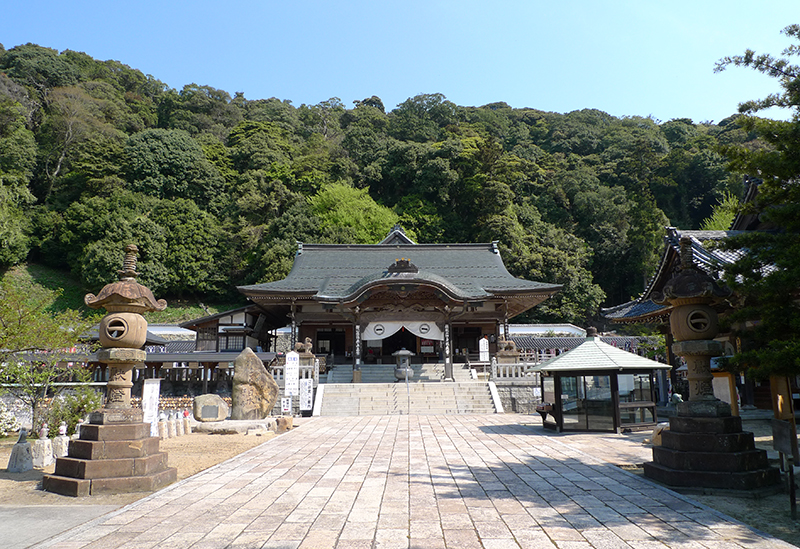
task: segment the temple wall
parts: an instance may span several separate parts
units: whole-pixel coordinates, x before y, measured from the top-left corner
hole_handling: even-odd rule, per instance
[[[539,384],[533,381],[524,381],[520,380],[510,381],[501,381],[497,380],[495,383],[497,390],[506,413],[515,413],[534,414],[536,405],[541,403],[541,389]]]

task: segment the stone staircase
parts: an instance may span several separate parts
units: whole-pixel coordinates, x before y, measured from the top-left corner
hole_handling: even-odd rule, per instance
[[[361,366],[362,378],[362,383],[393,383],[397,380],[394,376],[395,365],[391,364],[365,364]],[[444,374],[444,363],[429,363],[427,364],[411,364],[414,375],[408,378],[410,383],[429,382],[437,382],[442,381]],[[337,365],[327,373],[327,384],[352,383],[352,367],[348,365]],[[453,371],[455,382],[465,382],[472,381],[470,371],[461,364],[455,364]]]
[[[403,382],[391,383],[369,383],[351,384],[329,383],[324,386],[320,411],[321,416],[344,416],[410,414],[421,415],[452,414],[488,414],[496,412],[488,383],[484,382],[470,381],[468,382],[448,382],[408,383]]]

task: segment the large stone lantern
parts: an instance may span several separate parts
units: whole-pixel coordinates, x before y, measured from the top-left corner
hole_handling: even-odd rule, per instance
[[[693,254],[690,237],[682,237],[681,242],[681,271],[666,283],[661,294],[654,295],[653,300],[659,304],[671,306],[670,327],[675,342],[672,347],[672,352],[686,360],[690,395],[688,401],[678,404],[678,416],[719,417],[732,415],[730,405],[716,398],[713,393],[711,366],[711,358],[724,354],[722,343],[714,340],[719,331],[717,311],[713,308],[732,295],[730,288],[721,286],[707,274],[694,267]]]
[[[86,496],[104,493],[120,493],[155,490],[176,481],[177,470],[168,466],[167,453],[159,451],[159,438],[150,436],[151,425],[143,422],[143,410],[131,407],[132,372],[135,365],[145,361],[147,353],[142,348],[146,341],[147,323],[141,313],[164,310],[168,304],[163,300],[155,300],[151,290],[135,282],[138,249],[134,244],[125,247],[125,258],[119,281],[105,286],[98,295],[88,294],[84,300],[90,308],[105,308],[108,312],[99,325],[99,338],[102,348],[97,354],[99,361],[109,366],[106,403],[103,408],[90,414],[89,423],[81,426],[80,439],[69,442],[68,456],[57,458],[54,474],[43,476],[43,490],[71,496]]]
[[[670,327],[675,341],[671,350],[686,361],[690,393],[688,401],[677,404],[677,415],[670,418],[670,428],[662,433],[662,445],[653,447],[653,461],[643,465],[646,476],[675,487],[706,488],[747,491],[777,484],[780,480],[779,470],[769,467],[766,452],[755,448],[753,434],[742,431],[741,417],[732,416],[730,405],[714,397],[710,362],[712,357],[723,354],[723,345],[714,339],[718,333],[718,316],[714,306],[719,306],[732,294],[731,290],[718,284],[708,275],[695,267],[690,237],[683,237],[681,241],[681,271],[666,283],[661,294],[653,297],[654,302],[670,306]]]
[[[146,341],[147,331],[147,322],[141,313],[153,311],[163,311],[167,306],[166,300],[156,300],[150,289],[135,281],[138,248],[132,244],[126,247],[123,268],[119,273],[119,281],[106,285],[97,296],[91,294],[85,295],[85,303],[92,309],[104,308],[109,312],[102,320],[99,327],[99,338],[102,348],[98,353],[99,361],[109,366],[109,376],[106,407],[91,416],[90,423],[141,422],[143,417],[142,409],[131,409],[130,400],[130,392],[132,385],[132,371],[135,365],[146,360],[146,351],[142,349]]]

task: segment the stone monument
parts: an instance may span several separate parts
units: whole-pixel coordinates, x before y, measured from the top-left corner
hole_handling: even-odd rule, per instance
[[[99,361],[109,366],[106,405],[89,415],[89,423],[82,426],[79,439],[70,442],[68,456],[56,459],[55,474],[43,476],[43,490],[73,496],[84,496],[102,493],[120,493],[155,490],[174,482],[177,477],[177,470],[167,466],[167,453],[159,451],[159,438],[150,436],[151,425],[143,422],[143,410],[131,407],[132,371],[135,365],[145,361],[147,354],[142,348],[146,342],[147,322],[141,313],[164,310],[168,304],[163,300],[156,300],[150,290],[135,281],[138,247],[129,244],[125,249],[123,268],[119,273],[119,281],[106,285],[97,296],[88,293],[84,302],[91,308],[105,308],[108,312],[99,325],[99,340],[102,347],[97,354]]]
[[[753,433],[743,432],[741,418],[732,415],[730,405],[716,398],[713,393],[711,366],[711,357],[722,355],[723,345],[714,339],[718,333],[718,315],[715,307],[721,305],[733,293],[726,287],[721,287],[708,275],[695,267],[690,237],[683,237],[681,241],[681,267],[679,273],[666,283],[661,294],[654,294],[653,301],[670,306],[670,328],[675,340],[671,350],[686,360],[690,393],[688,401],[676,403],[677,415],[670,418],[670,428],[662,432],[662,445],[653,448],[653,461],[643,465],[645,476],[672,486],[737,490],[751,490],[780,483],[780,474],[777,469],[769,467],[766,451],[755,449]]]
[[[200,422],[209,422],[224,421],[229,416],[229,408],[226,402],[218,394],[204,394],[193,398],[193,415],[195,419]]]
[[[279,388],[271,374],[267,371],[262,362],[250,348],[245,348],[239,356],[234,360],[234,371],[232,395],[231,420],[258,420],[266,418],[273,409],[279,394]]]

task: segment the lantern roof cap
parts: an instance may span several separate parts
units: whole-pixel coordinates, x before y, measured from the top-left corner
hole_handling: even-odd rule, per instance
[[[104,308],[110,312],[130,312],[140,314],[146,312],[166,310],[167,303],[164,299],[156,300],[150,289],[136,282],[135,277],[139,275],[136,269],[138,250],[137,245],[130,244],[125,247],[125,257],[122,270],[118,271],[119,281],[105,285],[96,296],[90,293],[85,296],[84,300],[87,306],[94,309]]]

